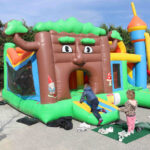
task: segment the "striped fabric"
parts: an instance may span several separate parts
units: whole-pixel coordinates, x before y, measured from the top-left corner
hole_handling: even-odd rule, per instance
[[[106,112],[110,112],[118,110],[118,107],[102,99],[98,98],[99,102],[99,104],[97,108],[100,109],[104,108],[106,111]],[[73,102],[81,108],[90,113],[91,113],[91,109],[90,104],[89,106],[85,100],[83,103],[77,102],[79,101],[75,101]],[[104,112],[99,112],[100,114]]]

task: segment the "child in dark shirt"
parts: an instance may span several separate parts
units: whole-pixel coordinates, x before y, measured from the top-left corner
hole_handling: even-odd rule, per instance
[[[100,113],[99,115],[99,111],[105,112],[105,113],[107,112],[103,109],[101,110],[97,109],[97,107],[99,103],[99,102],[96,96],[89,85],[87,84],[85,84],[84,87],[84,91],[81,98],[80,103],[81,103],[86,100],[83,98],[87,97],[86,98],[87,103],[90,105],[91,109],[91,111],[98,120],[98,125],[100,125],[103,120],[102,119]]]

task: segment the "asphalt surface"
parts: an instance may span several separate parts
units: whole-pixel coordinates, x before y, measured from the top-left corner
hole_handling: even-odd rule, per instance
[[[30,126],[16,122],[16,120],[17,120],[25,116],[25,115],[12,108],[12,107],[6,104],[7,105],[0,105],[0,150],[114,150],[118,149],[125,150],[149,150],[150,148],[150,134],[144,137],[134,141],[128,144],[125,144],[94,132],[90,130],[96,127],[95,126],[91,126],[91,127],[92,128],[87,131],[83,132],[77,132],[77,127],[78,129],[80,122],[75,120],[71,121],[73,122],[73,129],[68,131],[61,128],[48,127],[42,123],[40,122]],[[150,122],[150,118],[147,116],[150,116],[150,109],[142,108],[138,108],[137,111],[137,119],[140,123],[141,121],[146,122]],[[122,112],[120,117],[122,120],[126,120],[125,116]],[[2,100],[1,95],[0,96],[0,100]]]

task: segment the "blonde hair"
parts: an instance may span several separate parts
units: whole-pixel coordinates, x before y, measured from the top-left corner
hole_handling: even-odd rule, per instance
[[[135,92],[132,90],[128,90],[126,94],[127,94],[127,98],[132,100],[135,99]]]

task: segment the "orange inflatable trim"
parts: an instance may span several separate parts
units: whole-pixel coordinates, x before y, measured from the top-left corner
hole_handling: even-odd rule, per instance
[[[134,16],[129,24],[127,28],[128,29],[138,26],[147,26],[147,24],[137,16]]]
[[[13,48],[8,48],[7,52],[9,57],[10,58],[13,65],[15,65],[20,62],[22,61],[32,54],[34,52],[29,52],[25,51],[22,49],[18,47],[15,48],[17,49]]]
[[[134,63],[127,63],[127,66],[132,70],[135,65]]]
[[[134,43],[138,42],[145,41],[145,39],[136,39],[138,40],[133,40],[130,42]]]

